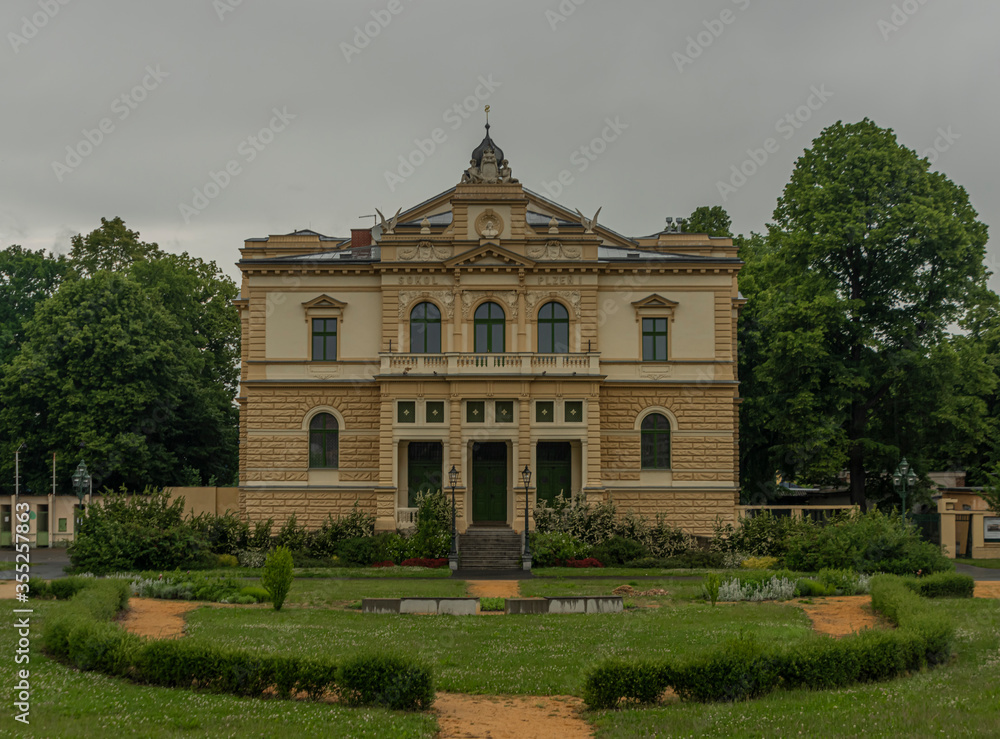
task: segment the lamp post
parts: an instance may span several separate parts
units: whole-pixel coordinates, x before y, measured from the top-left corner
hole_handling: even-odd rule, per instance
[[[71,478],[74,488],[79,499],[79,505],[74,535],[82,522],[83,501],[86,493],[85,492],[89,487],[92,480],[85,463],[82,459]]]
[[[904,526],[906,522],[907,504],[907,492],[908,486],[912,487],[918,480],[917,476],[913,471],[905,457],[904,457],[897,468],[893,476],[893,482],[894,486],[900,493],[902,501],[902,513]]]
[[[449,568],[453,571],[457,570],[458,566],[457,532],[456,523],[456,497],[455,492],[458,480],[458,472],[454,464],[448,473],[452,494],[452,536],[451,551],[449,557]]]
[[[523,570],[530,570],[532,558],[529,542],[529,520],[528,522],[529,510],[528,498],[529,492],[529,487],[532,473],[527,463],[521,473],[525,491],[524,541],[523,562]]]

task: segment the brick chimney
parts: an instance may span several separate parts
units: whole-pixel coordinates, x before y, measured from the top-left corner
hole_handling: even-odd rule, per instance
[[[351,229],[351,247],[357,247],[370,246],[372,243],[372,235],[370,229]]]

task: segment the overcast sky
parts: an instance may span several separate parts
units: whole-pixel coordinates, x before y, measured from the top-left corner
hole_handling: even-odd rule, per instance
[[[902,144],[932,156],[935,167],[966,188],[981,218],[994,229],[1000,226],[997,162],[1000,154],[1000,4],[993,0],[714,0],[710,2],[634,0],[390,0],[325,2],[245,0],[172,0],[168,3],[86,0],[4,0],[0,9],[0,95],[3,105],[0,151],[0,244],[67,251],[70,237],[116,215],[163,248],[215,260],[234,278],[242,239],[308,228],[333,236],[372,222],[359,216],[410,207],[456,184],[483,132],[483,104],[490,104],[491,133],[523,185],[589,215],[602,205],[601,223],[628,236],[661,231],[666,216],[687,216],[697,205],[724,205],[740,233],[763,229],[798,157],[825,126],[866,117],[895,130]],[[993,234],[988,267],[1000,273],[1000,240]]]

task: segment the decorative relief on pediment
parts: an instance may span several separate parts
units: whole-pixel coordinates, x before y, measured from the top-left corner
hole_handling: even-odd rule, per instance
[[[416,303],[426,299],[433,299],[443,306],[445,318],[452,320],[454,313],[455,295],[449,288],[436,291],[399,291],[399,319],[405,318]]]
[[[565,245],[557,240],[548,240],[545,245],[537,244],[529,245],[526,249],[526,255],[533,259],[548,261],[571,260],[581,259],[582,253],[582,247]]]
[[[474,225],[476,232],[481,238],[488,239],[493,239],[498,238],[504,229],[504,221],[501,216],[490,208],[488,208],[476,218]]]
[[[400,247],[397,251],[397,256],[400,261],[419,261],[423,262],[438,261],[442,261],[451,257],[453,252],[453,247],[435,245],[428,241],[421,241],[416,246],[408,247]]]
[[[463,318],[468,319],[470,315],[472,305],[476,303],[483,298],[490,298],[505,305],[509,312],[508,317],[513,320],[516,320],[518,313],[518,292],[515,290],[504,291],[500,290],[469,290],[462,293],[462,308]]]
[[[530,315],[534,313],[535,306],[542,302],[546,302],[551,298],[559,297],[569,302],[573,309],[576,320],[580,320],[582,315],[581,306],[581,293],[578,291],[530,291],[525,294],[526,304]]]

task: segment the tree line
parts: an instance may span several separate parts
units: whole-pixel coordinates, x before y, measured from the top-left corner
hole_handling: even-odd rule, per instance
[[[145,242],[119,218],[102,219],[99,229],[72,237],[69,254],[56,256],[12,245],[0,252],[0,477],[4,494],[14,491],[14,451],[20,447],[22,493],[47,494],[52,484],[52,454],[56,455],[56,490],[71,493],[70,476],[81,460],[87,464],[95,491],[104,488],[234,483],[238,467],[238,411],[235,402],[239,376],[240,322],[233,302],[238,288],[212,261],[162,251],[157,244]]]

